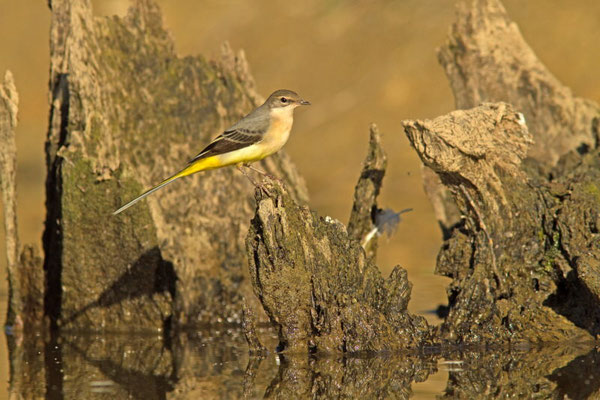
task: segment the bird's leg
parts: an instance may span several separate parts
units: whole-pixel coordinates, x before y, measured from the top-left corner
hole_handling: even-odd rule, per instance
[[[267,195],[269,195],[268,191],[263,184],[255,181],[247,172],[244,167],[248,167],[244,163],[240,163],[236,165],[237,169],[256,187],[260,189],[261,191]]]
[[[245,164],[243,165],[250,169],[270,179],[278,182],[283,185],[283,181],[277,177],[274,176],[259,169],[255,167],[250,164]]]
[[[240,163],[236,165],[236,168],[250,181],[253,185],[258,187],[262,187],[262,185],[258,183],[248,174],[244,168],[246,165],[242,164],[244,163]]]

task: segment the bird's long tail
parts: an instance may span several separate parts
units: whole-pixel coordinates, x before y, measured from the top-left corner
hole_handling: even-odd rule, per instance
[[[147,196],[180,178],[204,170],[213,168],[217,165],[215,161],[219,161],[214,157],[210,157],[205,159],[199,160],[189,165],[179,172],[167,178],[156,186],[148,190],[136,198],[124,205],[113,213],[114,216],[129,208]]]
[[[127,209],[135,204],[147,196],[160,189],[179,178],[182,177],[181,172],[180,172],[166,179],[158,185],[148,190],[136,198],[124,205],[120,208],[113,212],[113,215],[116,215]]]

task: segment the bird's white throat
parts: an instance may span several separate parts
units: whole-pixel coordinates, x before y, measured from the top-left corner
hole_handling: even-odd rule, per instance
[[[293,120],[293,112],[295,107],[291,106],[286,106],[288,107],[278,107],[272,108],[270,109],[270,113],[273,118],[276,118],[282,121],[282,122],[288,120]]]

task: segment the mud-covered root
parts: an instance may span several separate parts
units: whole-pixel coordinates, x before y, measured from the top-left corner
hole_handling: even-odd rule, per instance
[[[349,235],[343,224],[328,217],[322,218],[305,206],[301,206],[292,200],[285,188],[273,182],[256,191],[257,209],[247,237],[249,267],[254,290],[270,318],[279,329],[280,349],[292,353],[323,352],[349,352],[395,350],[418,346],[430,340],[430,329],[423,318],[410,315],[407,310],[411,287],[405,271],[397,266],[388,279],[384,278],[363,249],[359,241]],[[373,207],[376,191],[373,196],[366,196],[370,201],[365,210]]]
[[[569,88],[560,83],[537,58],[498,0],[474,0],[462,2],[447,40],[437,53],[449,80],[459,110],[429,121],[408,121],[404,123],[408,137],[424,164],[424,185],[444,234],[444,243],[438,257],[436,272],[453,279],[448,288],[449,314],[442,328],[445,338],[460,341],[503,341],[507,340],[562,341],[577,338],[589,339],[600,332],[600,249],[598,243],[598,224],[600,205],[598,147],[600,108],[595,102],[574,96]]]
[[[458,110],[430,121],[404,121],[404,127],[408,137],[426,167],[434,171],[450,194],[463,219],[449,229],[448,237],[439,253],[436,273],[453,278],[449,288],[449,314],[441,330],[447,340],[492,342],[523,340],[541,342],[588,339],[597,332],[598,301],[592,294],[597,281],[592,274],[586,274],[586,279],[577,280],[572,272],[586,271],[576,265],[579,260],[574,254],[589,254],[584,266],[594,266],[598,259],[592,253],[593,221],[597,219],[600,197],[585,193],[593,192],[600,170],[593,154],[587,155],[575,171],[582,171],[561,185],[571,189],[574,195],[553,194],[551,183],[544,183],[531,166],[522,162],[532,141],[521,114],[505,103],[486,104],[469,110]],[[582,313],[576,302],[586,305],[586,312]],[[566,218],[580,223],[562,224]],[[564,248],[565,238],[574,246]],[[587,285],[589,290],[577,290]]]
[[[363,167],[355,189],[353,205],[347,229],[349,236],[362,244],[370,260],[376,262],[377,244],[377,228],[375,225],[376,214],[380,211],[377,205],[377,198],[381,189],[387,165],[387,157],[381,143],[381,136],[376,125],[372,124],[370,128],[369,144],[367,156],[363,163]]]
[[[594,147],[598,139],[592,123],[600,114],[600,107],[592,101],[577,97],[551,73],[536,56],[533,50],[524,39],[516,23],[511,20],[500,0],[467,0],[459,3],[456,21],[453,25],[446,41],[438,51],[438,58],[445,71],[454,95],[457,109],[466,109],[475,107],[482,103],[503,101],[511,104],[524,115],[534,140],[528,151],[528,156],[545,166],[555,165],[562,156],[582,146]]]

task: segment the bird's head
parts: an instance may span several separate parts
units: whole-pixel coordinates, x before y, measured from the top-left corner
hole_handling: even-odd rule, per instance
[[[292,109],[302,105],[310,105],[310,102],[303,99],[296,93],[290,90],[281,89],[272,93],[266,101],[265,103],[270,109],[283,108],[288,108]]]

